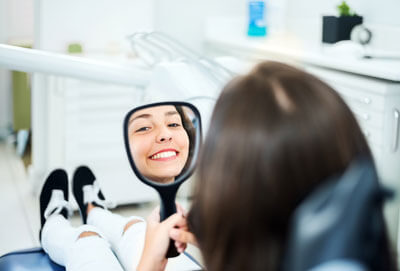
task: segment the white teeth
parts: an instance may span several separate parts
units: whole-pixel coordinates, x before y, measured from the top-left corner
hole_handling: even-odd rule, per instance
[[[166,151],[168,152],[164,152],[156,154],[152,156],[151,155],[151,159],[155,159],[166,158],[176,156],[176,152],[172,151]]]

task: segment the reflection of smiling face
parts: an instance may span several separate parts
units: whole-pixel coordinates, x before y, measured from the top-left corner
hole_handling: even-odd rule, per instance
[[[188,158],[189,144],[189,138],[182,124],[182,119],[174,106],[167,105],[147,108],[135,112],[129,119],[128,130],[130,150],[136,166],[140,173],[149,179],[156,182],[167,183],[173,182],[175,177],[180,174]]]

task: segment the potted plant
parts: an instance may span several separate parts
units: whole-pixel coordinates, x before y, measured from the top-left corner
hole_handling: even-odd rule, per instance
[[[349,40],[351,31],[353,27],[363,22],[363,18],[352,11],[345,1],[341,1],[343,2],[337,6],[337,11],[338,9],[339,16],[323,16],[323,26],[322,41],[325,43],[334,43],[341,40]]]

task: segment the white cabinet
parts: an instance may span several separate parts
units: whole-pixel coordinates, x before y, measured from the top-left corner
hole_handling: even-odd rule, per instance
[[[137,179],[130,167],[124,145],[123,138],[123,120],[126,113],[141,102],[142,90],[131,87],[71,79],[60,78],[62,84],[61,90],[64,96],[64,114],[60,116],[64,123],[64,137],[60,145],[64,147],[64,163],[67,168],[74,168],[80,164],[86,164],[91,166],[98,177],[105,194],[108,198],[118,204],[137,203],[156,199],[156,193]]]
[[[67,170],[71,180],[75,168],[80,165],[87,165],[93,170],[108,200],[116,204],[124,204],[139,203],[157,199],[157,193],[152,189],[138,180],[130,167],[124,145],[123,136],[123,120],[127,112],[142,103],[143,90],[130,86],[101,83],[92,81],[80,80],[62,77],[46,76],[42,91],[45,102],[44,117],[41,122],[41,128],[47,131],[47,141],[43,143],[45,150],[44,167],[46,171],[59,167]],[[36,114],[35,118],[41,117]]]
[[[356,117],[373,153],[376,162],[380,177],[383,183],[400,191],[400,159],[399,136],[400,90],[400,82],[396,82],[357,75],[320,67],[306,65],[306,70],[316,75],[328,83],[339,93],[349,106]]]

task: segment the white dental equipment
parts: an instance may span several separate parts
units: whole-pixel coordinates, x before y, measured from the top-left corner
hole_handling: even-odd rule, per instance
[[[55,75],[134,87],[146,90],[142,93],[146,96],[160,97],[190,102],[196,105],[204,116],[210,116],[216,99],[223,85],[233,74],[217,63],[191,51],[162,33],[155,32],[135,34],[130,36],[133,48],[142,48],[138,54],[142,62],[147,58],[153,57],[151,64],[144,68],[128,63],[114,63],[34,49],[27,49],[8,45],[0,44],[0,67],[12,70],[49,75]],[[33,192],[37,191],[48,168],[53,166],[55,158],[49,154],[55,152],[60,153],[58,149],[53,148],[64,141],[52,135],[47,136],[45,132],[57,128],[43,122],[44,116],[48,115],[45,103],[42,98],[41,87],[36,89],[36,93],[32,98],[32,102],[36,105],[32,112],[32,125],[35,132],[32,136],[32,141],[34,146],[32,154],[32,170],[28,170]],[[118,196],[109,198],[117,203],[128,203],[128,196],[120,193],[113,193]],[[86,150],[75,148],[68,153],[75,152],[73,157],[81,155]],[[184,77],[178,75],[182,72],[193,75]],[[56,160],[63,155],[67,157],[67,153],[56,156]],[[207,117],[204,117],[204,121],[207,127]],[[33,81],[34,91],[36,85]],[[125,175],[118,178],[124,179]],[[138,102],[149,102],[142,100]],[[143,200],[138,198],[137,202]],[[70,141],[74,139],[70,136]]]

